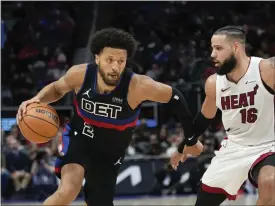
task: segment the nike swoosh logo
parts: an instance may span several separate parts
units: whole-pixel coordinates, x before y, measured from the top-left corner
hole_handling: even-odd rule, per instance
[[[221,89],[222,92],[224,92],[228,90],[229,89],[231,88],[229,87],[225,89]]]
[[[233,129],[229,128],[228,129],[224,131],[228,132],[231,131],[231,132],[239,130],[241,128],[236,128],[232,130]]]
[[[188,138],[189,141],[193,139],[194,136],[190,137],[192,138]]]
[[[246,81],[245,85],[246,84],[252,83],[257,81]]]

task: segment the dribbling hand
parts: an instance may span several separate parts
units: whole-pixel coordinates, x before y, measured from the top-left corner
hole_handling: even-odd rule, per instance
[[[40,103],[40,100],[36,99],[32,99],[22,102],[18,109],[18,111],[16,117],[17,123],[18,125],[19,121],[21,121],[23,114],[27,113],[26,112],[26,110],[27,106],[33,103]]]

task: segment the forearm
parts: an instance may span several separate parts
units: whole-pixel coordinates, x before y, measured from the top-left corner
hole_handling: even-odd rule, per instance
[[[198,137],[202,135],[206,130],[209,126],[214,118],[210,119],[206,118],[200,111],[196,116],[193,122],[193,126],[194,132],[193,136],[191,138],[187,138],[182,141],[178,146],[178,151],[181,152],[182,152],[185,145],[190,146],[191,146],[197,143]]]
[[[58,101],[60,99],[65,95],[63,94],[58,92],[55,87],[55,83],[54,82],[44,87],[34,98],[40,100],[41,103],[46,103],[46,104]]]
[[[183,95],[177,89],[173,88],[172,93],[172,95],[170,100],[168,103],[169,108],[172,113],[178,118],[182,125],[184,132],[184,136],[187,138],[189,138],[193,136],[195,132],[193,124],[193,119],[190,112],[186,101]]]

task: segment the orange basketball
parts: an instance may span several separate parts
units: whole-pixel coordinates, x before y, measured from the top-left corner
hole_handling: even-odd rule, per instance
[[[29,105],[28,104],[26,113],[22,115],[22,118],[20,122],[19,120],[19,127],[24,137],[30,141],[36,143],[45,143],[49,141],[57,134],[59,127],[59,117],[57,113],[53,108],[46,104],[40,103],[33,103]]]

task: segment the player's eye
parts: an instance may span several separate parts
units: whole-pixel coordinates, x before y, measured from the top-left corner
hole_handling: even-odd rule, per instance
[[[112,59],[110,58],[108,58],[107,61],[108,63],[112,63]]]
[[[124,63],[124,60],[119,60],[118,63],[120,64]]]

